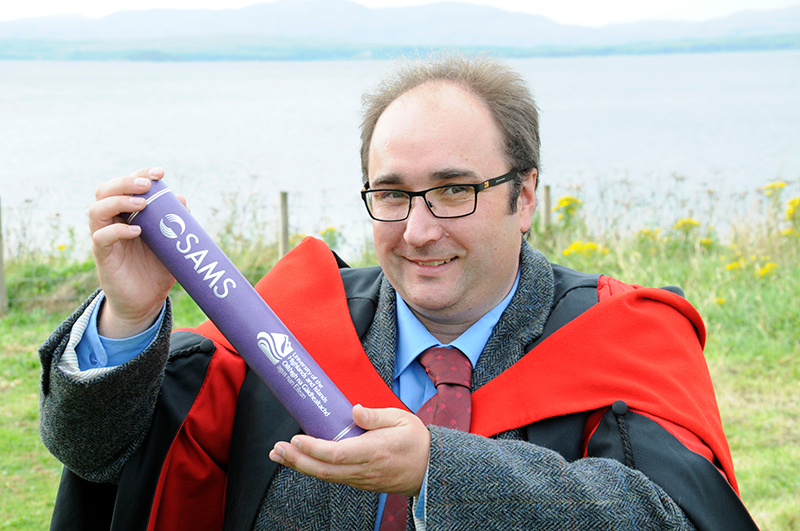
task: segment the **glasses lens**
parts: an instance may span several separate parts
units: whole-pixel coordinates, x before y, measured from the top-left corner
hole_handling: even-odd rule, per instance
[[[410,197],[401,191],[391,190],[377,190],[366,192],[367,204],[371,214],[375,219],[383,221],[395,221],[405,219],[409,213]]]
[[[454,218],[469,215],[475,211],[477,195],[474,185],[448,185],[427,190],[424,195],[424,199],[429,209],[437,218]],[[369,190],[364,192],[367,206],[373,218],[380,221],[398,221],[406,219],[410,212],[411,197],[408,193],[398,190]]]
[[[431,189],[426,193],[425,198],[430,209],[436,217],[445,218],[459,217],[471,214],[475,210],[476,202],[476,192],[474,186],[454,185],[450,185]]]

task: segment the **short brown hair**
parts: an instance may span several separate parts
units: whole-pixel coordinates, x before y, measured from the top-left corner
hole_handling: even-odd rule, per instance
[[[392,75],[388,76],[371,92],[366,92],[362,98],[361,149],[362,181],[366,185],[368,181],[369,149],[376,124],[387,107],[403,94],[416,87],[431,81],[442,81],[456,84],[480,98],[486,103],[504,138],[506,155],[512,168],[518,172],[510,199],[512,211],[516,210],[516,203],[524,177],[534,168],[538,171],[540,142],[538,122],[538,110],[527,83],[520,74],[498,60],[484,56],[470,57],[460,53],[448,53],[425,60],[405,61]]]

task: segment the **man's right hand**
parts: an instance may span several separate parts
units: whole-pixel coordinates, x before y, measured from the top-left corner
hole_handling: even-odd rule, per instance
[[[148,192],[152,180],[160,180],[164,175],[163,168],[144,168],[130,175],[99,184],[96,191],[96,200],[89,208],[89,225],[92,236],[92,250],[100,282],[106,297],[98,321],[98,332],[103,336],[111,338],[125,338],[138,334],[151,326],[157,318],[172,286],[176,283],[174,278],[139,237],[141,231],[140,227],[127,224],[120,216],[125,213],[140,211],[145,208],[145,200],[132,195]],[[185,206],[185,199],[179,198]]]

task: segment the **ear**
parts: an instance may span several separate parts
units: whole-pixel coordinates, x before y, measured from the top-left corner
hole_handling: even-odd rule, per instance
[[[517,213],[520,231],[524,233],[530,229],[536,201],[535,193],[538,176],[537,168],[530,170],[523,180],[519,196],[517,202]]]

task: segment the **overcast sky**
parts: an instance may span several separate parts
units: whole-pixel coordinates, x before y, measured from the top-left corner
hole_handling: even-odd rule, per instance
[[[800,0],[558,0],[461,0],[476,4],[490,5],[508,10],[540,14],[562,23],[597,26],[614,23],[653,19],[700,20],[721,16],[748,9],[764,10],[797,5]],[[260,2],[249,0],[16,0],[0,0],[0,20],[75,13],[98,18],[113,12],[133,9],[140,10],[153,8],[202,9],[221,9],[242,7]],[[370,7],[387,7],[431,3],[431,0],[352,0]]]

